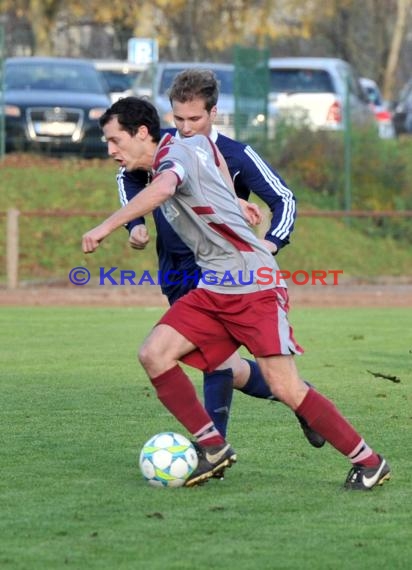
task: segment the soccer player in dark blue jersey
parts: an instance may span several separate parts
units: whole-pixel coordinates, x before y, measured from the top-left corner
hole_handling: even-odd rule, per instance
[[[279,174],[248,145],[234,140],[219,133],[213,125],[217,113],[218,83],[212,71],[200,68],[185,70],[176,76],[169,92],[173,115],[177,129],[169,130],[178,138],[190,137],[196,134],[205,134],[216,144],[226,161],[238,197],[247,201],[252,191],[269,206],[271,213],[271,222],[263,241],[266,247],[274,255],[289,242],[289,237],[293,229],[296,215],[295,197]],[[216,370],[204,375],[204,393],[205,407],[222,435],[226,434],[233,388],[238,389],[244,393],[259,398],[274,399],[255,360],[241,358],[237,353]],[[193,254],[174,231],[163,215],[160,209],[156,209],[153,214],[157,232],[156,246],[161,274],[178,275],[175,282],[169,279],[160,286],[171,304],[195,287],[201,273]],[[149,181],[147,172],[140,170],[128,171],[122,167],[117,176],[120,201],[124,205],[143,189]],[[130,245],[138,249],[144,248],[149,239],[143,217],[128,224]],[[307,426],[303,419],[297,416],[302,428],[309,442],[315,447],[321,447],[325,440]],[[180,275],[185,275],[185,279],[181,280]]]

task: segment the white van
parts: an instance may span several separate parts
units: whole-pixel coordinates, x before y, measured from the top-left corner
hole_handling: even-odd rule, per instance
[[[360,84],[359,79],[350,64],[343,60],[336,58],[291,57],[289,58],[273,58],[269,59],[270,81],[270,89],[269,102],[270,113],[291,123],[306,126],[313,129],[342,130],[345,125],[345,103],[349,102],[349,118],[352,124],[361,125],[375,125],[375,120],[366,95]]]

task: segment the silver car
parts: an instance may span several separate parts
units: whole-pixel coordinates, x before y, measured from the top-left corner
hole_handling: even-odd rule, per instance
[[[395,130],[392,117],[392,113],[389,107],[389,102],[384,101],[379,87],[375,81],[369,78],[360,77],[360,83],[368,98],[370,106],[374,114],[378,126],[378,130],[380,138],[391,139],[395,137]]]
[[[108,88],[112,102],[116,102],[118,99],[132,95],[132,85],[137,79],[140,73],[144,70],[146,66],[135,64],[127,61],[115,60],[105,60],[95,59],[93,63],[98,72],[102,75],[104,80],[108,86]]]
[[[140,97],[145,96],[149,98],[156,107],[159,113],[162,127],[166,128],[174,126],[172,113],[168,95],[168,91],[176,75],[183,70],[190,68],[204,68],[212,70],[215,74],[219,82],[219,89],[218,112],[215,124],[220,133],[234,138],[235,132],[234,66],[230,64],[210,62],[161,62],[143,71],[139,76],[133,87],[133,93]]]

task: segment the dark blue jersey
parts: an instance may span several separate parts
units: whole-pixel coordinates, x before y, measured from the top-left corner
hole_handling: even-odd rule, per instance
[[[295,197],[279,174],[249,146],[219,134],[215,142],[226,161],[233,181],[236,193],[239,198],[248,200],[251,192],[255,194],[271,209],[271,221],[270,226],[264,238],[274,243],[279,250],[289,243],[289,236],[293,230],[296,213]]]
[[[293,230],[296,214],[295,199],[293,194],[276,171],[253,150],[250,146],[226,137],[213,129],[210,138],[215,142],[227,163],[238,197],[247,200],[252,192],[261,198],[269,206],[271,213],[271,224],[264,238],[274,243],[279,249],[289,243],[289,236]],[[192,278],[184,279],[184,283],[162,284],[162,291],[167,297],[170,304],[196,286],[200,273],[192,252],[181,240],[165,219],[159,208],[153,212],[157,235],[156,247],[159,259],[159,270],[163,273],[176,271],[183,272]],[[124,205],[146,186],[148,179],[148,173],[139,169],[128,173],[122,167],[117,176],[120,201]],[[135,226],[144,222],[144,217],[130,222],[127,226],[129,231]],[[176,134],[176,130],[171,130],[172,134]]]

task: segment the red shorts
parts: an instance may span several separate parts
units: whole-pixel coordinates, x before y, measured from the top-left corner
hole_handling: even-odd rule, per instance
[[[172,327],[197,347],[197,348],[179,360],[193,367],[206,371],[213,371],[243,344],[254,356],[261,357],[279,355],[302,354],[303,350],[294,340],[292,328],[287,320],[288,306],[288,295],[286,289],[276,288],[245,294],[226,294],[216,293],[200,288],[191,291],[175,302],[160,320],[158,324],[166,324]]]

